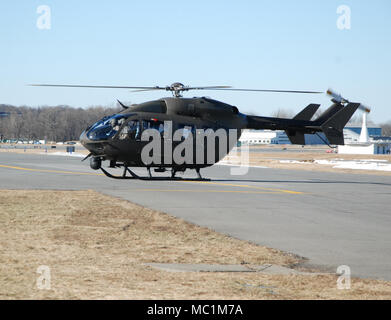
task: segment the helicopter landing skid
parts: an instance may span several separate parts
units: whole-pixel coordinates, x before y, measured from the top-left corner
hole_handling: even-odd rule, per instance
[[[103,168],[102,167],[100,168],[105,175],[110,178],[117,179],[121,179],[132,180],[130,179],[139,180],[152,180],[157,181],[155,180],[166,181],[210,181],[210,179],[206,178],[202,178],[200,174],[199,169],[196,169],[198,177],[196,178],[187,178],[177,177],[176,178],[175,173],[170,176],[172,177],[154,177],[150,174],[150,170],[147,171],[149,171],[149,175],[148,177],[140,176],[135,173],[127,167],[124,167],[124,170],[122,176],[118,176],[110,174],[110,173]],[[131,176],[127,176],[127,173],[131,174],[129,175]]]

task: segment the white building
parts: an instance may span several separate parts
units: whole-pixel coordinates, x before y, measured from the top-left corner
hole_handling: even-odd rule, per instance
[[[359,134],[353,131],[348,132],[348,136],[344,131],[345,145],[341,146],[338,146],[338,153],[341,154],[390,154],[391,148],[391,139],[387,137],[370,137],[367,126],[367,121],[366,117],[367,113],[364,112],[361,130]]]
[[[284,131],[259,130],[243,130],[241,137],[240,136],[239,142],[244,145],[267,144],[291,144],[287,136]]]
[[[372,142],[374,143],[361,144],[363,143],[352,144],[340,146],[338,146],[338,153],[341,154],[365,154],[369,155],[378,154],[390,154],[390,150],[391,142],[382,143],[376,142]]]

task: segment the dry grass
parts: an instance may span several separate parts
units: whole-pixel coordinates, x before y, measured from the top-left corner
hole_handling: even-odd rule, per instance
[[[147,262],[188,263],[255,264],[273,263],[286,266],[300,262],[299,258],[282,252],[228,237],[208,229],[199,227],[167,215],[91,191],[22,191],[0,190],[0,197],[0,299],[7,299],[294,299],[391,299],[391,283],[382,281],[352,279],[352,290],[336,290],[336,275],[310,275],[271,276],[257,273],[174,273],[155,270],[141,264]],[[51,290],[38,290],[36,286],[37,268],[42,264],[51,268]]]

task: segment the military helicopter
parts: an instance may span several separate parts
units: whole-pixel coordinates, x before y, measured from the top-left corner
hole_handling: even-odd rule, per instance
[[[182,93],[192,90],[208,90],[315,94],[323,93],[318,91],[239,89],[228,86],[205,86],[193,87],[177,82],[165,87],[115,86],[36,84],[32,86],[91,88],[130,89],[134,92],[145,91],[170,91],[173,96],[128,106],[117,100],[124,110],[111,116],[107,116],[85,129],[80,138],[80,142],[90,152],[84,160],[90,157],[90,167],[95,170],[101,169],[106,176],[117,179],[130,179],[153,180],[163,179],[174,180],[183,179],[176,176],[177,172],[183,172],[188,169],[195,169],[197,173],[197,180],[206,180],[201,177],[200,169],[210,166],[218,162],[236,146],[243,129],[253,129],[284,130],[292,144],[305,145],[305,134],[316,134],[323,132],[327,140],[319,136],[329,145],[344,145],[343,128],[358,108],[369,113],[369,109],[359,103],[352,103],[335,92],[328,90],[327,94],[331,95],[333,104],[315,120],[311,120],[320,106],[319,104],[310,104],[291,119],[248,115],[241,113],[237,107],[208,97],[183,98]],[[151,134],[147,139],[143,139],[143,134],[149,130],[157,133],[153,135],[158,139],[157,147],[152,161],[146,162],[143,158],[143,151],[151,141]],[[182,156],[178,162],[173,155],[177,147],[187,141],[189,136],[193,138],[187,142],[191,155],[184,161]],[[231,143],[223,143],[213,134],[219,130],[225,132],[237,129],[237,134]],[[109,161],[109,168],[123,167],[122,176],[113,175],[101,166],[103,161]],[[148,171],[148,176],[140,176],[128,168],[145,167]],[[170,177],[152,176],[151,167],[156,172],[172,171]],[[180,130],[180,139],[174,139],[172,132]],[[213,142],[212,147],[208,147],[208,140]],[[183,147],[179,154],[183,155]],[[207,156],[213,152],[212,158]],[[169,129],[167,123],[171,125]]]

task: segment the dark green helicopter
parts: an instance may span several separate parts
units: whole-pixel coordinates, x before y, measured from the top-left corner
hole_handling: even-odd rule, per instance
[[[344,145],[343,128],[358,108],[368,111],[370,110],[359,103],[352,103],[330,90],[326,92],[332,96],[333,105],[312,122],[311,119],[319,108],[320,104],[311,104],[306,107],[292,119],[247,115],[239,112],[237,107],[206,97],[182,98],[182,92],[193,90],[218,90],[318,94],[323,92],[310,91],[238,89],[227,86],[190,87],[179,83],[164,87],[105,86],[40,84],[35,86],[133,89],[137,91],[149,91],[160,90],[171,91],[174,96],[127,106],[118,101],[124,110],[117,114],[105,117],[87,128],[80,136],[80,143],[91,152],[84,160],[90,157],[90,167],[95,170],[101,169],[106,176],[118,179],[181,179],[175,176],[177,172],[183,172],[187,169],[195,169],[198,176],[197,180],[201,180],[200,169],[217,163],[236,146],[243,129],[259,129],[284,130],[292,144],[305,145],[305,134],[317,134],[323,131],[329,145]],[[122,176],[113,175],[103,168],[101,163],[106,160],[110,161],[109,168],[124,167]],[[236,136],[227,143],[223,143],[215,134],[218,131],[226,133],[237,130]],[[146,153],[154,161],[145,162],[145,149],[151,142],[151,137],[159,140],[155,148]],[[148,169],[149,177],[142,177],[133,172],[129,167],[144,167]],[[171,177],[152,177],[151,168],[158,172],[171,171]],[[184,162],[184,157],[178,157],[186,150],[191,152]],[[175,158],[175,149],[187,142],[186,148],[181,148]],[[176,140],[172,133],[179,130],[180,138]],[[146,139],[144,133],[157,133]]]

